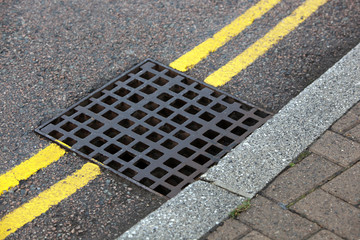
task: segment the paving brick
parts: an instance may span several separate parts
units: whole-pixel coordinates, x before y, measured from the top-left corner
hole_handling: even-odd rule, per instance
[[[310,151],[314,152],[320,155],[322,155],[336,163],[337,163],[343,166],[347,166],[356,160],[360,158],[360,144],[349,140],[342,136],[336,133],[330,131],[326,131],[324,135],[311,146]]]
[[[320,184],[329,177],[341,169],[342,168],[332,163],[317,155],[312,154],[293,167],[290,168],[279,176],[265,189],[264,194],[286,205],[290,203],[308,191]]]
[[[341,238],[327,230],[322,230],[320,231],[310,238],[307,240],[342,240],[342,238]]]
[[[350,239],[359,239],[360,233],[360,210],[353,206],[327,193],[320,189],[318,189],[310,194],[306,197],[295,204],[291,208],[297,212],[304,215],[309,219],[318,223],[322,226],[331,231],[342,237]]]
[[[360,162],[359,162],[323,186],[322,187],[324,190],[340,198],[345,200],[350,203],[354,205],[360,204]]]
[[[237,238],[242,235],[246,234],[250,229],[244,224],[237,220],[231,218],[231,219],[226,220],[223,225],[219,227],[206,238],[209,240],[231,240]]]
[[[351,138],[356,141],[360,142],[360,124],[358,125],[357,125],[353,128],[346,132],[344,135]]]
[[[318,225],[303,218],[298,215],[293,213],[288,210],[285,210],[265,197],[259,196],[251,201],[251,207],[247,211],[240,214],[239,219],[243,222],[249,224],[253,228],[261,232],[271,238],[278,239],[301,239],[315,232],[319,229]]]
[[[352,128],[360,122],[360,116],[356,115],[353,111],[349,111],[349,112],[339,119],[337,122],[332,125],[331,129],[336,132],[341,133],[343,133],[347,131]]]
[[[239,239],[243,240],[270,240],[269,238],[256,231],[251,231],[251,232],[247,234],[247,235],[242,238]]]
[[[359,116],[360,116],[360,102],[358,102],[351,110],[351,111]]]

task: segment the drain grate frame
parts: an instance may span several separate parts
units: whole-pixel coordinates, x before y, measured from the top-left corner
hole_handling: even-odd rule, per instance
[[[124,178],[150,191],[169,198],[174,196],[189,184],[194,181],[209,168],[218,162],[222,157],[270,118],[272,114],[251,104],[236,98],[205,83],[192,78],[182,73],[151,59],[147,59],[140,63],[82,99],[68,108],[62,113],[38,127],[35,132],[61,145],[85,158],[103,166]]]

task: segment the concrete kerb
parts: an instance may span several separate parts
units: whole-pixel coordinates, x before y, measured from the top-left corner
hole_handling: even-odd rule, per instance
[[[190,185],[180,193],[143,219],[117,239],[195,239],[199,238],[228,216],[229,212],[243,202],[245,198],[252,197],[263,188],[274,178],[294,159],[360,99],[360,43],[318,79],[311,84],[302,92],[292,100],[270,120],[229,153],[215,166],[202,176],[200,180]]]

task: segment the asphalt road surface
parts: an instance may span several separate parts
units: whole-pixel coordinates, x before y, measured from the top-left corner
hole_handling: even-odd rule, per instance
[[[219,31],[256,4],[256,0],[226,1],[207,0],[197,1],[113,1],[39,1],[1,0],[0,5],[1,37],[0,60],[0,177],[49,145],[49,141],[34,133],[35,128],[127,69],[147,58],[151,58],[168,65]],[[329,0],[256,59],[247,67],[219,88],[233,95],[274,113],[278,111],[292,98],[323,73],[358,43],[360,38],[360,0]],[[36,216],[31,212],[24,213],[31,220],[16,228],[7,239],[114,239],[167,200],[151,193],[101,168],[101,173],[75,192]],[[261,39],[305,1],[282,0],[221,47],[185,73],[202,81]],[[0,237],[12,226],[3,226],[1,222],[23,205],[83,167],[87,161],[68,152],[58,160],[22,181],[0,196]]]

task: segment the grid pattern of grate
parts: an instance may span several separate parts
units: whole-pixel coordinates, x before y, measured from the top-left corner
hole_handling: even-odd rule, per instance
[[[118,174],[146,188],[171,198],[196,179],[223,156],[269,118],[270,114],[234,98],[229,95],[152,60],[148,59],[72,106],[59,116],[39,127],[36,131],[52,140],[57,140],[71,147],[71,150],[88,159],[99,162]]]

